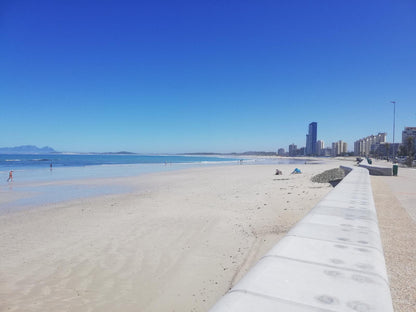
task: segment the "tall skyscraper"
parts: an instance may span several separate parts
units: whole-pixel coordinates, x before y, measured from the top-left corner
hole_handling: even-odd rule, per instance
[[[308,155],[317,155],[317,149],[316,151],[317,144],[317,122],[313,122],[309,124],[309,131],[307,135],[306,136],[306,147],[305,154]]]

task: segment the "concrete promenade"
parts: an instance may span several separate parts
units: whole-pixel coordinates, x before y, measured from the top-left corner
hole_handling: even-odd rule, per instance
[[[404,168],[399,168],[398,176],[391,177],[385,176],[372,176],[371,179],[375,203],[377,208],[379,227],[382,240],[394,309],[397,312],[412,312],[416,311],[416,233],[416,169]]]
[[[337,186],[268,253],[249,271],[247,275],[226,294],[210,311],[214,312],[237,311],[241,312],[258,311],[270,312],[275,311],[301,312],[312,311],[365,311],[392,312],[393,308],[385,264],[368,169],[354,168]]]

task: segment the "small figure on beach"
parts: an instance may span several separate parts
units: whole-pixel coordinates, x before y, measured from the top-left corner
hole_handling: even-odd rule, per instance
[[[282,171],[281,171],[278,169],[276,169],[276,171],[275,175],[282,175],[283,174]]]
[[[50,171],[52,171],[52,167],[53,167],[52,163],[50,163]]]
[[[13,182],[13,171],[12,169],[9,173],[9,179],[8,177],[7,182]]]
[[[301,174],[301,170],[297,168],[295,168],[293,172],[290,174]]]

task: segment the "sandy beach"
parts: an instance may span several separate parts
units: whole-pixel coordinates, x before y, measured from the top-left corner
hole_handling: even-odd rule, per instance
[[[328,160],[324,163],[297,165],[304,173],[297,175],[289,175],[296,165],[239,165],[195,168],[184,170],[151,174],[115,180],[111,183],[127,183],[135,190],[129,193],[74,200],[0,215],[0,309],[4,311],[206,311],[263,255],[332,188],[329,184],[312,183],[309,179],[314,175],[348,162]],[[277,168],[283,171],[283,175],[274,175]]]

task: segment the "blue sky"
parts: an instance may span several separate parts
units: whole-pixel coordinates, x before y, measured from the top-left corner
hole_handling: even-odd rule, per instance
[[[223,1],[36,1],[2,0],[0,4],[0,147],[32,144],[40,146],[48,145],[60,151],[97,152],[126,150],[145,153],[212,152],[238,152],[250,150],[275,151],[292,143],[304,146],[309,122],[318,121],[318,139],[324,140],[326,145],[341,139],[349,143],[349,150],[356,139],[380,132],[388,132],[388,140],[392,142],[393,106],[389,101],[396,100],[396,142],[401,139],[403,126],[416,126],[416,2],[412,0],[363,0]]]

